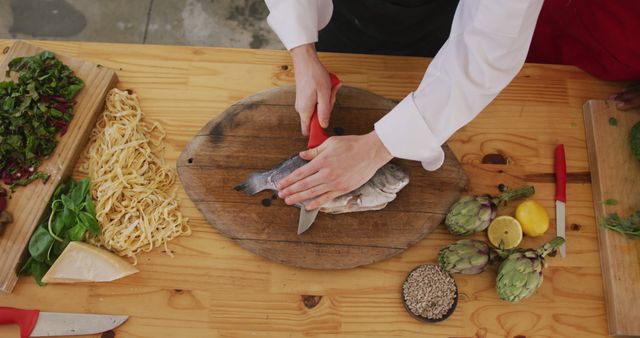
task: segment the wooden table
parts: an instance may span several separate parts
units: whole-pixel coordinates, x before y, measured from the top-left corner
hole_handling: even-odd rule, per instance
[[[21,278],[12,295],[0,295],[0,305],[56,311],[130,314],[130,320],[116,331],[116,337],[264,337],[333,336],[366,337],[376,336],[455,337],[605,337],[607,330],[589,172],[581,106],[589,98],[604,98],[619,89],[621,85],[602,82],[573,67],[527,64],[517,77],[481,115],[454,135],[448,143],[468,172],[472,192],[495,193],[498,182],[513,186],[528,183],[535,185],[537,199],[554,215],[553,147],[564,142],[567,154],[568,182],[567,225],[568,257],[550,258],[543,285],[536,295],[516,305],[499,301],[494,289],[495,271],[476,276],[455,276],[460,290],[460,304],[451,318],[434,326],[415,321],[403,309],[399,292],[406,273],[419,264],[434,262],[437,250],[454,239],[443,227],[397,257],[376,264],[346,271],[319,271],[298,269],[272,263],[243,249],[211,228],[181,189],[182,210],[191,220],[193,235],[170,242],[176,258],[169,257],[160,250],[139,256],[139,274],[111,283],[37,286],[31,278]],[[116,69],[120,80],[119,88],[133,88],[139,95],[147,117],[161,122],[167,131],[167,158],[171,165],[194,134],[209,120],[237,100],[265,89],[295,82],[289,54],[281,51],[65,42],[33,42],[42,47]],[[369,90],[398,101],[417,86],[430,60],[425,58],[324,54],[320,57],[328,69],[340,75],[344,83]],[[536,246],[555,235],[553,226],[544,238],[526,238],[523,246]],[[17,327],[1,327],[0,337],[18,337]],[[0,51],[9,46],[12,41],[0,40]]]

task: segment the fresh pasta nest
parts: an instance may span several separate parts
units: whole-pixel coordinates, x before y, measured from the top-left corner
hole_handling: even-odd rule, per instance
[[[107,96],[104,113],[92,132],[89,144],[85,150],[80,170],[91,178],[92,196],[95,202],[96,217],[102,228],[101,235],[88,239],[93,243],[114,252],[119,255],[134,258],[142,251],[147,252],[163,244],[168,255],[173,255],[166,245],[168,241],[180,235],[189,235],[191,231],[186,219],[180,211],[174,185],[176,178],[175,170],[165,165],[163,141],[166,134],[158,123],[148,124],[144,119],[137,96],[126,91],[112,89]]]

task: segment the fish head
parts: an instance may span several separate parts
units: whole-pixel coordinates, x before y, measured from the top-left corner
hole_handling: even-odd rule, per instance
[[[381,167],[373,178],[374,184],[381,190],[388,193],[397,193],[409,183],[409,176],[402,168],[397,165],[393,163],[388,163]]]

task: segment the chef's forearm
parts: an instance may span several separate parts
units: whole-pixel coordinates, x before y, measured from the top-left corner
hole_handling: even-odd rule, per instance
[[[382,141],[394,156],[421,161],[426,170],[435,170],[443,164],[444,156],[441,146],[455,131],[468,123],[484,109],[513,78],[523,66],[539,11],[543,0],[463,0],[456,11],[450,37],[432,61],[418,89],[409,95],[395,108],[376,124],[376,130]]]
[[[309,44],[304,44],[296,47],[290,50],[291,55],[294,63],[294,67],[298,67],[306,62],[313,61],[317,60],[317,55],[314,43],[307,43]]]
[[[307,44],[318,42],[318,31],[328,24],[332,14],[333,8],[332,0],[264,0],[270,12],[267,18],[267,22],[283,43],[287,50],[291,50],[296,47]]]

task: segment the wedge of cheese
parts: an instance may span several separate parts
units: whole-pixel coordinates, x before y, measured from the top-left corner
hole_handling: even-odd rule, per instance
[[[71,241],[41,280],[46,283],[65,283],[88,282],[103,282],[112,281],[132,274],[138,272],[136,268],[118,256],[108,251],[83,242]]]

